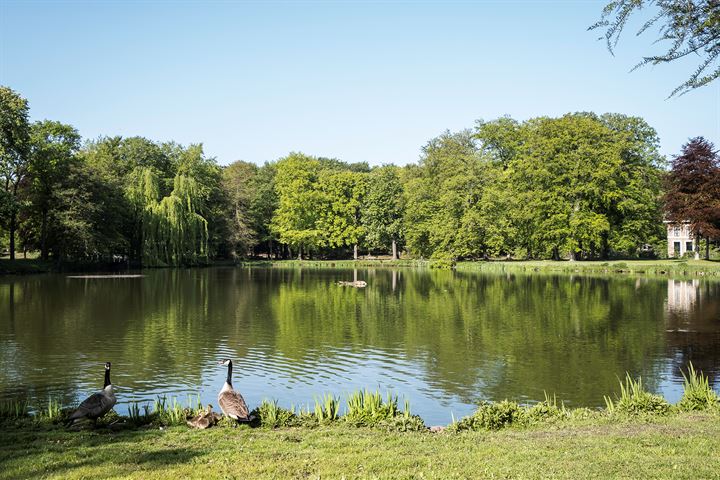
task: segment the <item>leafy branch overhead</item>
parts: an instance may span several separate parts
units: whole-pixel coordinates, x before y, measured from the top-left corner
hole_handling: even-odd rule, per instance
[[[645,9],[653,13],[636,32],[637,37],[653,27],[658,27],[658,39],[653,43],[664,43],[668,50],[662,54],[644,56],[642,60],[632,70],[648,64],[654,65],[672,62],[691,55],[696,55],[700,63],[687,80],[672,91],[669,98],[677,94],[683,95],[691,90],[708,84],[720,76],[720,66],[717,61],[720,56],[720,0],[619,0],[608,3],[603,10],[601,20],[591,26],[589,30],[599,29],[606,31],[601,39],[606,40],[609,51],[613,53],[623,31],[634,14]]]

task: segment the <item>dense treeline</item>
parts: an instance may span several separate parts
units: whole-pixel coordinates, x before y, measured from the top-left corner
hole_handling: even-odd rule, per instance
[[[474,129],[454,133],[446,132],[424,145],[418,164],[373,167],[295,153],[261,166],[239,161],[224,168],[203,153],[202,146],[155,142],[141,137],[106,137],[83,142],[75,128],[55,121],[28,122],[28,102],[9,88],[0,87],[2,122],[0,176],[0,237],[10,251],[39,251],[42,258],[62,261],[122,259],[149,266],[202,264],[214,259],[268,255],[278,258],[313,257],[336,258],[372,254],[407,255],[445,260],[474,259],[503,255],[519,258],[600,258],[639,255],[647,245],[660,245],[665,238],[660,205],[664,160],[658,153],[658,134],[642,119],[618,114],[575,113],[556,118],[540,117],[521,122],[506,118],[477,123]]]

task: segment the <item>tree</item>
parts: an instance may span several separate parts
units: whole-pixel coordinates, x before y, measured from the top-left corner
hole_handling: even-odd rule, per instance
[[[406,240],[409,250],[418,255],[446,258],[473,257],[481,254],[485,247],[480,231],[463,232],[463,223],[472,228],[467,217],[482,197],[484,185],[482,173],[484,161],[471,132],[467,130],[455,133],[446,132],[426,144],[418,166],[407,169],[405,176],[405,216],[404,220]],[[471,238],[464,234],[470,232]]]
[[[654,65],[671,62],[693,54],[699,58],[700,64],[687,80],[672,91],[670,96],[686,93],[691,90],[708,84],[720,76],[720,65],[715,66],[720,56],[720,0],[616,0],[607,4],[603,10],[601,20],[588,29],[605,29],[604,36],[608,49],[612,53],[628,21],[634,13],[648,7],[655,6],[656,10],[638,31],[638,36],[655,25],[659,25],[659,37],[657,42],[669,42],[669,47],[664,54],[646,56],[633,69],[649,64]]]
[[[697,238],[696,246],[699,250],[699,241],[702,236],[708,241],[720,238],[720,159],[714,145],[702,137],[695,137],[682,147],[682,154],[672,159],[672,168],[666,179],[666,192],[663,198],[667,219],[672,222],[679,223],[689,222],[691,231]],[[706,247],[706,258],[709,258],[709,247]]]
[[[397,250],[398,244],[403,238],[403,216],[404,212],[403,195],[403,188],[398,171],[398,167],[391,165],[386,165],[372,170],[368,178],[368,188],[361,212],[361,217],[365,233],[365,242],[369,249],[387,249],[390,244],[393,260],[398,259]]]
[[[1,199],[5,205],[0,209],[5,212],[4,219],[9,235],[10,259],[15,260],[15,234],[18,226],[17,220],[20,207],[19,194],[20,187],[28,172],[29,160],[29,141],[28,102],[9,87],[0,86],[0,180],[4,194]]]
[[[275,179],[275,186],[278,197],[278,207],[271,221],[271,230],[278,235],[281,242],[297,249],[298,258],[302,260],[303,250],[307,253],[312,249],[318,249],[324,242],[324,232],[318,227],[318,222],[323,202],[323,195],[317,188],[318,178],[320,171],[320,162],[315,158],[299,153],[292,153],[277,163],[277,171]]]
[[[80,147],[80,134],[71,126],[58,122],[46,120],[32,124],[30,131],[30,160],[28,170],[28,175],[30,182],[29,195],[35,219],[39,221],[37,245],[39,245],[42,259],[47,261],[49,250],[48,239],[49,231],[48,221],[58,207],[53,201],[54,192],[68,177],[74,158]]]
[[[255,200],[256,192],[253,188],[255,177],[258,173],[258,167],[254,164],[237,160],[223,170],[223,186],[226,192],[230,205],[230,240],[235,254],[245,257],[258,241],[258,234],[255,229],[254,220],[251,211]]]
[[[353,171],[347,171],[321,170],[318,180],[318,188],[322,195],[322,206],[318,221],[318,227],[324,234],[324,246],[334,247],[353,246],[354,260],[358,259],[358,244],[365,233],[365,229],[361,222],[360,214],[367,188],[367,174]]]
[[[275,187],[276,163],[265,163],[263,166],[259,167],[252,179],[252,188],[254,195],[250,205],[249,213],[252,220],[253,230],[255,231],[258,242],[266,246],[267,254],[270,255],[274,253],[274,243],[278,240],[277,236],[272,230],[270,226],[270,221],[278,207],[278,195]]]

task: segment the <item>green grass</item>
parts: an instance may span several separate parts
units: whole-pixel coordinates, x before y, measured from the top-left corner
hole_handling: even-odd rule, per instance
[[[679,259],[657,260],[580,261],[531,260],[527,261],[515,260],[472,261],[452,262],[445,259],[429,260],[404,260],[316,260],[254,261],[242,262],[240,266],[253,267],[296,268],[363,268],[378,267],[455,268],[460,271],[517,272],[581,273],[598,274],[668,275],[673,277],[720,276],[720,262],[715,261]]]
[[[348,428],[341,422],[316,428],[254,429],[244,426],[237,428],[213,428],[202,431],[180,427],[122,430],[104,427],[91,430],[71,431],[58,427],[40,428],[30,423],[4,424],[0,441],[0,479],[55,478],[141,478],[147,480],[165,478],[555,478],[718,478],[720,471],[720,418],[709,414],[687,413],[672,416],[608,423],[596,420],[573,420],[558,426],[457,433],[393,432],[362,428]]]

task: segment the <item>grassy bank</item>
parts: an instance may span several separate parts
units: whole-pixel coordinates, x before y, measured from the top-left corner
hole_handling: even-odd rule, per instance
[[[0,441],[0,479],[45,478],[328,478],[491,478],[718,478],[720,470],[720,422],[716,416],[697,413],[649,419],[636,419],[613,424],[582,421],[576,421],[558,426],[461,433],[394,432],[326,426],[314,429],[292,428],[275,430],[240,428],[216,428],[200,431],[179,427],[116,431],[106,428],[76,432],[57,427],[52,429],[18,425],[4,426]]]
[[[458,262],[451,266],[460,271],[519,272],[582,273],[599,274],[621,274],[683,276],[720,276],[720,262],[702,260],[633,260],[611,261],[562,261],[540,260],[531,261],[501,260],[466,262]],[[449,268],[452,264],[421,260],[302,260],[286,260],[284,261],[252,261],[240,263],[244,266],[252,266],[283,268],[363,268],[386,267],[400,268],[408,267],[431,268]]]
[[[183,424],[187,416],[198,412],[190,407],[184,408],[177,402],[156,402],[152,410],[135,408],[127,418],[111,414],[94,426],[70,430],[61,425],[67,413],[51,402],[30,417],[27,403],[4,403],[0,420],[0,478],[178,478],[472,478],[481,477],[552,478],[718,478],[720,471],[720,397],[710,388],[708,378],[689,367],[682,399],[674,406],[643,388],[642,380],[626,377],[617,396],[606,398],[606,410],[569,409],[552,397],[533,405],[520,405],[511,401],[481,404],[474,413],[434,433],[410,412],[409,402],[400,409],[397,397],[364,390],[349,394],[342,417],[338,397],[327,395],[318,398],[314,409],[280,409],[275,402],[266,401],[255,410],[256,420],[252,425],[237,426],[226,419],[206,431],[191,430]]]

